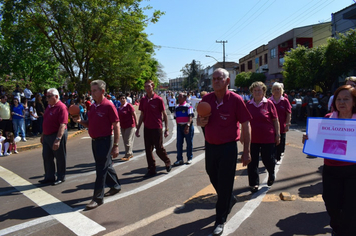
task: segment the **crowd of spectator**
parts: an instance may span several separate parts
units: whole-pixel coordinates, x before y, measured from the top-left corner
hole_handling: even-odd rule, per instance
[[[15,137],[20,136],[23,143],[27,141],[26,137],[37,136],[42,134],[43,115],[45,110],[48,105],[46,95],[47,91],[39,92],[32,91],[28,83],[24,89],[17,85],[13,92],[4,90],[4,88],[0,85],[0,96],[1,100],[0,105],[0,129],[3,131],[5,138],[8,133],[13,133]],[[87,111],[89,110],[93,100],[89,92],[81,95],[77,91],[72,92],[68,91],[63,87],[58,90],[60,94],[60,100],[68,107],[74,104],[78,105],[80,109],[80,118],[86,120],[87,118]],[[112,93],[114,92],[109,92],[104,96],[113,103],[118,110],[121,104],[120,105],[119,95],[124,95],[127,102],[133,105],[138,105],[142,94],[138,93],[128,93],[124,94],[120,92]],[[85,128],[83,126],[72,121],[70,116],[68,117],[69,121],[68,125],[68,129],[76,129],[80,130]]]

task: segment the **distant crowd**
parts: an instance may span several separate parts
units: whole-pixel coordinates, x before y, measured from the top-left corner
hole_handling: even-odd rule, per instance
[[[1,85],[0,88],[0,96],[1,100],[0,105],[0,148],[1,152],[0,155],[9,155],[12,153],[17,153],[16,142],[22,141],[23,142],[27,141],[26,137],[37,136],[42,134],[43,115],[48,105],[47,98],[47,90],[40,92],[33,92],[29,84],[28,83],[24,89],[17,85],[14,91],[5,91]],[[78,105],[80,109],[80,117],[83,119],[87,119],[87,113],[93,100],[89,92],[80,96],[77,91],[71,92],[62,87],[58,90],[60,94],[60,100],[68,107],[74,104]],[[126,93],[127,102],[133,105],[138,105],[143,94],[137,93]],[[115,93],[109,93],[105,94],[107,99],[114,103],[115,106],[118,110],[120,106],[119,96],[123,94],[119,92]],[[68,129],[85,129],[82,125],[74,123],[70,116],[68,118]],[[9,146],[5,152],[3,144],[7,142],[13,145],[5,145]]]

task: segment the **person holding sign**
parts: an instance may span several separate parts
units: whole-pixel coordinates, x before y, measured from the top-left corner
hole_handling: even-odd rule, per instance
[[[322,176],[323,180],[323,199],[325,203],[326,209],[330,217],[330,225],[333,231],[333,235],[353,236],[356,235],[356,173],[356,163],[329,159],[324,158],[324,163]],[[335,91],[333,103],[332,104],[334,112],[327,114],[327,117],[339,119],[356,119],[356,89],[350,85],[343,85]],[[308,135],[303,135],[303,143],[308,139]],[[335,150],[334,154],[340,152],[340,150]]]

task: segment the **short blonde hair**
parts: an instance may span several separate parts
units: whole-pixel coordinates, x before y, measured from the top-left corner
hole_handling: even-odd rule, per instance
[[[350,81],[355,82],[356,84],[356,76],[350,76],[345,78],[345,82]]]
[[[273,88],[276,87],[280,88],[281,92],[282,95],[284,92],[284,87],[282,83],[276,82],[272,85],[272,90],[273,92]]]
[[[265,96],[266,94],[267,88],[265,84],[264,83],[260,81],[255,81],[257,82],[252,83],[250,87],[249,88],[250,92],[253,93],[253,89],[257,87],[261,87],[264,93]]]

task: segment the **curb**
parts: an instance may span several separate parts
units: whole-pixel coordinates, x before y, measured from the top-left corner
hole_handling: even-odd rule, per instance
[[[20,151],[24,151],[34,149],[41,147],[42,147],[42,144],[40,142],[35,144],[23,146],[22,147],[18,147],[17,149],[20,153]],[[69,139],[74,137],[79,134],[80,134],[85,131],[88,131],[86,130],[79,130],[75,132],[68,135],[67,140],[69,140]]]

